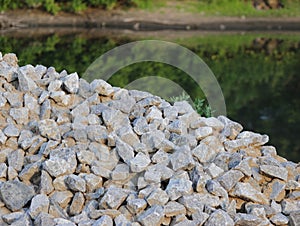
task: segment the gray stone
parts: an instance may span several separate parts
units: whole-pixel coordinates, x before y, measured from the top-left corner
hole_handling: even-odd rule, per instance
[[[0,130],[0,143],[1,145],[5,144],[6,140],[7,140],[7,136],[1,131],[3,130]]]
[[[221,121],[214,117],[211,117],[207,118],[201,117],[200,119],[196,121],[191,124],[191,127],[197,129],[195,128],[204,127],[210,127],[214,129],[215,130],[220,131],[224,128],[224,124]]]
[[[122,140],[128,144],[133,147],[134,146],[140,142],[138,137],[133,131],[131,127],[123,127],[117,131],[117,134],[121,139]]]
[[[39,116],[41,120],[45,120],[50,118],[51,112],[51,104],[49,100],[47,99],[46,99],[41,106],[40,110],[40,114]]]
[[[39,129],[41,135],[49,139],[56,140],[60,140],[61,138],[59,129],[57,123],[52,119],[47,119],[39,121],[38,125],[38,129]]]
[[[135,157],[131,159],[129,163],[131,171],[134,172],[141,172],[145,170],[150,163],[151,161],[148,155],[145,154],[141,152],[139,152]]]
[[[77,92],[79,88],[79,78],[77,73],[76,72],[71,74],[70,74],[66,76],[62,79],[63,83],[63,86],[67,92],[72,93],[77,93]]]
[[[195,136],[197,140],[201,140],[208,136],[212,135],[213,134],[213,130],[212,127],[205,126],[203,127],[197,128],[195,131]]]
[[[128,179],[129,175],[129,166],[125,164],[118,164],[112,172],[111,175],[112,180],[117,181],[122,181]]]
[[[148,204],[151,206],[157,205],[164,206],[169,200],[168,194],[163,190],[159,188],[151,192],[149,196],[148,196],[146,200],[147,200]]]
[[[219,116],[218,119],[220,121],[224,124],[224,128],[222,132],[222,134],[226,137],[227,137],[232,140],[236,138],[238,134],[242,131],[243,127],[238,123],[231,120],[224,116]]]
[[[300,203],[300,201],[298,200],[297,200],[286,199],[281,202],[282,209],[282,213],[286,215],[288,215],[295,211],[299,211]]]
[[[283,167],[276,166],[270,165],[261,165],[260,167],[260,171],[269,176],[278,178],[282,180],[287,181],[288,173],[287,169],[286,169]]]
[[[107,209],[109,208],[114,209],[118,209],[123,202],[126,198],[128,194],[127,193],[124,189],[119,188],[115,187],[109,187],[108,189],[102,198],[100,202],[100,204],[103,208]]]
[[[30,164],[27,164],[19,174],[19,178],[23,181],[25,182],[29,182],[33,177],[33,176],[38,174],[40,170],[41,162],[38,161]]]
[[[164,215],[163,210],[164,209],[160,206],[155,205],[148,209],[140,215],[139,215],[137,219],[143,226],[154,225],[160,225],[161,221],[162,222]]]
[[[3,221],[10,225],[12,224],[19,219],[24,216],[24,213],[22,212],[15,212],[7,214],[6,214],[2,216]]]
[[[87,192],[93,192],[97,189],[102,187],[102,181],[103,183],[102,177],[96,176],[98,175],[91,174],[87,174],[83,176],[83,177],[86,182],[86,186]]]
[[[63,91],[55,91],[50,93],[50,98],[54,100],[59,106],[63,106],[65,107],[69,105],[70,101],[70,95],[68,95]]]
[[[46,171],[42,170],[41,173],[40,181],[40,185],[39,189],[41,194],[50,194],[54,189],[53,185],[52,184],[52,179],[51,177]]]
[[[236,184],[237,183],[244,177],[244,174],[241,172],[237,170],[230,170],[223,174],[222,176],[217,179],[220,184],[228,191],[230,191]]]
[[[206,172],[213,178],[215,178],[221,175],[224,171],[223,169],[217,166],[213,163],[212,163],[205,169],[205,173]]]
[[[158,120],[162,119],[162,113],[156,106],[152,106],[152,108],[151,106],[145,116],[146,119],[148,123],[154,121],[152,120],[158,119]]]
[[[11,107],[17,107],[15,108],[22,107],[23,103],[23,93],[16,90],[11,91],[13,92],[4,92],[3,95],[7,100],[9,103]]]
[[[192,182],[188,180],[181,178],[177,179],[170,179],[170,180],[167,186],[166,191],[169,197],[172,201],[176,200],[182,196],[185,195],[191,194],[193,190],[192,186]]]
[[[93,226],[113,226],[113,221],[111,217],[106,215],[103,216],[99,219],[95,221],[92,225]]]
[[[253,226],[260,225],[263,221],[263,219],[256,216],[252,214],[250,214],[238,213],[235,218],[235,225],[239,226],[250,225],[248,226]]]
[[[21,171],[22,168],[24,163],[24,158],[25,152],[23,150],[19,149],[18,149],[14,151],[13,151],[9,154],[7,158],[8,164],[8,166],[12,167],[17,171]]]
[[[45,213],[41,212],[36,218],[34,222],[34,224],[35,226],[44,225],[51,226],[55,226],[54,217],[52,215]]]
[[[6,178],[7,172],[7,165],[4,163],[0,163],[0,178]]]
[[[209,192],[214,195],[228,199],[228,195],[226,190],[217,182],[213,180],[208,180],[208,182],[206,184],[206,188],[208,191]]]
[[[185,216],[186,212],[186,208],[183,205],[179,203],[174,201],[171,201],[167,203],[164,207],[164,215],[167,217],[172,217],[180,214],[184,214]]]
[[[0,188],[0,196],[3,202],[5,203],[6,207],[13,211],[19,210],[34,196],[34,192],[33,188],[21,182],[17,181],[6,181],[8,182],[4,182]]]
[[[50,82],[47,88],[48,91],[51,92],[57,91],[61,88],[62,84],[62,81],[60,80],[54,80]]]
[[[298,210],[294,212],[291,212],[290,216],[289,214],[289,221],[291,226],[297,226],[299,224],[300,220],[300,211]]]
[[[46,161],[43,163],[43,167],[51,176],[55,177],[66,174],[71,174],[75,171],[77,164],[76,156],[74,151],[68,148],[63,148],[65,149],[57,149],[53,150],[50,154],[50,159]]]
[[[147,202],[143,199],[139,199],[139,198],[137,199],[132,199],[127,201],[127,205],[126,206],[131,213],[134,214],[138,214],[142,212],[147,206]]]
[[[264,195],[269,199],[274,200],[279,202],[283,199],[284,199],[286,194],[285,189],[285,183],[282,181],[277,179],[273,179],[263,190]]]
[[[95,79],[90,85],[91,91],[94,92],[95,92],[101,95],[107,96],[111,95],[114,91],[113,87],[109,84],[103,80],[99,79]]]
[[[207,226],[214,226],[218,225],[227,226],[234,226],[235,224],[231,217],[224,211],[222,210],[215,210],[210,216],[204,225]]]
[[[77,225],[72,222],[66,219],[62,218],[55,218],[54,221],[56,225],[57,226],[75,226]]]
[[[30,76],[27,75],[29,74],[22,72],[24,71],[19,70],[18,73],[19,90],[22,91],[26,92],[30,92],[36,89],[37,88],[37,84],[34,81]]]
[[[39,194],[35,196],[34,196],[32,200],[31,201],[30,207],[29,209],[29,213],[32,218],[35,219],[41,212],[48,213],[49,205],[50,204],[49,201],[48,197],[44,194]]]
[[[263,194],[248,183],[240,182],[238,182],[234,188],[232,194],[242,199],[250,200],[256,203],[263,204],[267,204],[268,202],[267,198]]]
[[[119,139],[116,142],[116,149],[118,154],[123,160],[126,164],[130,164],[130,162],[134,157],[134,151],[132,147],[123,141]]]
[[[80,214],[84,206],[84,201],[85,203],[84,195],[80,192],[76,192],[74,196],[71,204],[70,207],[69,211],[70,215],[76,215]]]
[[[68,175],[68,176],[65,180],[65,182],[69,189],[74,191],[77,192],[75,191],[85,192],[86,190],[86,184],[85,180],[80,177],[76,175],[72,174],[73,175]]]
[[[8,137],[15,137],[19,136],[20,132],[18,128],[14,125],[13,124],[9,124],[3,131],[4,134]]]
[[[191,153],[190,149],[187,145],[179,147],[170,157],[170,160],[172,167],[173,170],[177,171],[181,169],[183,170],[187,170],[192,169],[195,165],[195,163]]]
[[[28,123],[28,118],[29,112],[27,108],[22,107],[20,108],[11,108],[10,111],[10,116],[15,120],[17,124],[22,124],[24,125]]]
[[[72,192],[68,191],[53,191],[55,192],[51,193],[50,197],[50,201],[58,204],[61,208],[65,208],[69,203],[71,200],[73,196]],[[49,213],[51,214],[50,211]]]
[[[278,225],[284,225],[288,224],[289,220],[290,219],[281,213],[279,213],[275,215],[270,218],[270,220],[273,224]]]

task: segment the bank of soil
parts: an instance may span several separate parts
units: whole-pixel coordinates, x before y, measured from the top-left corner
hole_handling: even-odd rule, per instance
[[[259,31],[271,30],[288,31],[295,31],[300,30],[300,17],[272,18],[258,18],[236,17],[208,17],[200,14],[188,12],[176,12],[166,9],[154,12],[132,9],[127,11],[119,10],[106,11],[97,9],[89,9],[83,13],[75,14],[60,12],[56,16],[37,10],[16,10],[7,12],[0,14],[0,29],[15,27],[78,27],[101,28],[118,28],[136,30],[160,30],[164,29],[183,30],[219,30],[232,31],[239,30],[250,31],[254,30]]]

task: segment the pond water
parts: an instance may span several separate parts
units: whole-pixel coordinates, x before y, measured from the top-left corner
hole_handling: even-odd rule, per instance
[[[251,33],[211,33],[168,31],[152,32],[102,31],[91,31],[87,30],[72,32],[57,32],[49,30],[41,32],[30,31],[26,32],[14,31],[0,34],[0,49],[1,53],[13,52],[18,55],[20,65],[31,64],[42,64],[46,66],[53,66],[59,71],[66,69],[69,73],[77,71],[81,76],[91,63],[104,53],[117,46],[137,40],[155,39],[171,41],[186,47],[198,55],[211,69],[219,82],[225,98],[228,117],[241,123],[244,129],[270,135],[270,144],[275,146],[278,153],[288,159],[296,162],[300,161],[300,101],[299,97],[300,83],[300,38],[299,33],[285,34]],[[164,64],[151,62],[133,64],[122,69],[112,76],[108,81],[115,86],[126,87],[129,83],[148,76],[158,76],[169,79],[182,87],[193,99],[197,97],[204,98],[203,93],[196,83],[186,74],[180,70]],[[152,87],[152,91],[155,95],[160,90],[155,90],[155,84],[146,84],[145,88]],[[171,95],[166,92],[167,97]]]

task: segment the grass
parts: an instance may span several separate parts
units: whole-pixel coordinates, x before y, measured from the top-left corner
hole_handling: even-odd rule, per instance
[[[284,8],[280,9],[266,10],[256,10],[252,5],[251,0],[192,0],[182,1],[178,0],[176,1],[171,1],[174,3],[172,7],[179,11],[195,13],[200,14],[204,16],[235,16],[258,17],[277,17],[286,16],[284,17],[300,16],[300,0],[288,0],[284,1]]]

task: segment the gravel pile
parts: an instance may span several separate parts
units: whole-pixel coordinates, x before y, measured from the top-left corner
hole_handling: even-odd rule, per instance
[[[0,225],[55,225],[66,226],[79,225],[106,226],[115,225],[121,226],[188,225],[222,226],[239,225],[300,225],[300,166],[277,155],[274,147],[265,145],[268,141],[268,136],[242,130],[242,125],[223,116],[207,118],[200,117],[187,102],[177,102],[173,105],[158,97],[145,92],[116,88],[102,80],[95,80],[89,84],[75,73],[69,74],[65,71],[58,73],[51,67],[26,65],[19,68],[15,54],[0,55],[0,217]]]

